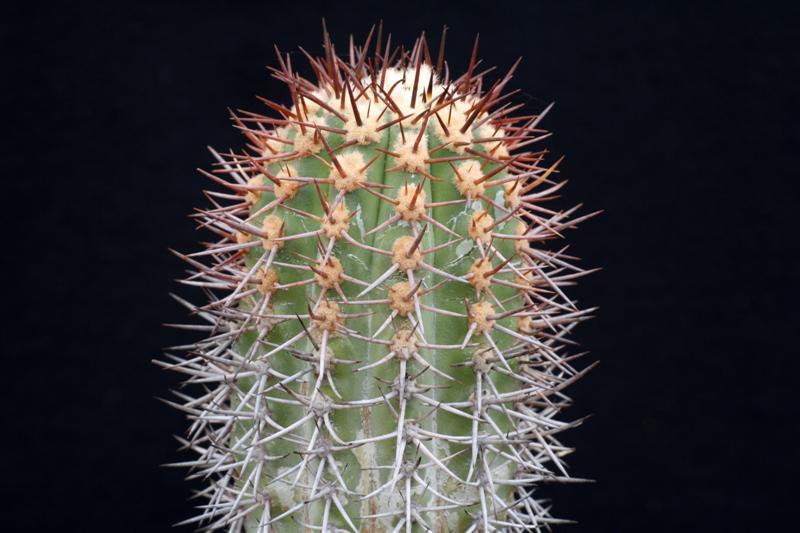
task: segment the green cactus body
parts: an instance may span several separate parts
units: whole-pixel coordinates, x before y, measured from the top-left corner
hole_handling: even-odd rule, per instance
[[[536,483],[568,478],[560,458],[569,452],[554,436],[568,425],[553,418],[568,401],[561,389],[581,375],[563,353],[562,343],[576,322],[586,318],[559,288],[585,273],[561,254],[540,246],[576,223],[570,212],[552,211],[540,205],[562,185],[554,181],[557,164],[544,165],[545,152],[528,148],[544,133],[537,127],[544,113],[516,118],[502,93],[514,69],[484,92],[474,53],[466,75],[451,80],[441,60],[432,66],[424,36],[397,62],[389,46],[369,52],[371,37],[344,62],[337,57],[326,33],[324,58],[310,60],[318,81],[312,83],[293,72],[287,55],[273,74],[290,86],[291,108],[265,101],[278,118],[246,113],[233,117],[249,143],[242,153],[219,154],[210,176],[228,190],[209,194],[214,205],[200,216],[218,239],[204,251],[183,256],[193,268],[188,283],[205,287],[212,299],[204,308],[187,305],[207,322],[208,338],[164,365],[188,373],[201,392],[176,404],[194,420],[185,443],[201,455],[189,464],[214,480],[204,494],[210,501],[190,523],[236,531],[434,531],[439,532],[537,530],[557,522],[532,495]]]

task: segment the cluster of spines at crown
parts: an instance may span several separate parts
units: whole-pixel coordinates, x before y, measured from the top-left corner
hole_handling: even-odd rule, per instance
[[[594,365],[580,369],[570,333],[593,309],[579,309],[563,290],[587,273],[559,240],[580,222],[594,215],[551,206],[565,183],[540,142],[550,135],[540,125],[551,106],[530,114],[512,100],[517,91],[508,89],[519,60],[503,75],[479,62],[477,37],[464,74],[454,77],[444,56],[446,27],[434,56],[423,32],[410,49],[394,46],[380,24],[358,43],[351,36],[345,53],[338,53],[326,28],[323,32],[323,55],[279,52],[271,74],[288,88],[287,105],[259,97],[270,112],[230,111],[233,124],[246,138],[242,150],[212,151],[212,168],[199,171],[215,185],[204,193],[210,205],[191,215],[211,238],[198,253],[176,253],[189,267],[183,283],[203,289],[208,300],[198,305],[176,296],[196,320],[180,327],[204,333],[204,339],[171,349],[159,364],[184,374],[185,384],[168,403],[187,413],[191,425],[179,442],[195,456],[176,465],[189,467],[189,478],[203,480],[197,514],[184,523],[213,531],[540,531],[562,522],[537,492],[544,483],[578,480],[567,473],[564,457],[573,451],[558,441],[561,432],[582,422],[558,420],[570,401],[564,390]]]

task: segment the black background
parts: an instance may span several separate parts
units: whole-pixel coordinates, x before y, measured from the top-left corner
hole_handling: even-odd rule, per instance
[[[555,514],[580,521],[564,531],[783,531],[793,529],[797,507],[797,279],[798,79],[797,10],[771,8],[767,2],[701,7],[693,3],[461,2],[458,6],[397,0],[359,8],[334,0],[319,6],[304,2],[159,4],[14,8],[3,15],[3,260],[3,389],[2,522],[5,531],[164,531],[193,512],[183,472],[157,466],[180,458],[171,435],[186,427],[181,415],[156,401],[178,382],[149,363],[164,347],[186,339],[159,324],[184,319],[183,311],[167,297],[183,267],[166,249],[192,250],[200,236],[186,216],[203,201],[200,190],[208,184],[193,169],[211,164],[204,146],[239,147],[242,141],[229,124],[225,106],[258,109],[255,93],[286,100],[285,90],[269,78],[264,66],[274,62],[273,41],[290,51],[301,45],[320,52],[320,18],[325,15],[341,50],[350,31],[360,40],[379,17],[399,42],[410,44],[420,29],[436,39],[443,24],[449,25],[448,56],[453,71],[464,69],[475,32],[481,32],[481,58],[506,69],[521,54],[525,59],[513,82],[532,111],[557,101],[544,125],[557,133],[547,147],[567,155],[563,170],[570,180],[565,199],[606,213],[569,236],[575,252],[603,269],[572,292],[586,305],[601,305],[597,319],[580,327],[578,338],[602,364],[571,391],[577,403],[570,416],[596,415],[564,439],[579,448],[570,461],[574,475],[597,479],[595,484],[553,488]]]

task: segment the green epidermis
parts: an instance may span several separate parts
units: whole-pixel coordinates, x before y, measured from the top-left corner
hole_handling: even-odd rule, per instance
[[[359,363],[333,365],[331,372],[340,399],[324,379],[320,391],[333,400],[343,402],[379,397],[391,391],[391,383],[398,378],[399,363],[396,359],[362,373],[352,370],[386,356],[389,346],[344,335],[331,336],[327,344],[336,358]],[[349,146],[334,154],[358,151],[366,162],[378,156],[368,169],[367,182],[387,187],[374,190],[391,197],[404,185],[414,186],[423,181],[427,203],[462,199],[454,184],[454,172],[449,162],[436,162],[427,167],[438,182],[404,171],[385,172],[397,163],[378,149],[389,150],[401,134],[398,124],[384,129],[379,144]],[[471,204],[453,204],[426,210],[427,214],[460,236],[462,240],[430,224],[420,244],[426,250],[453,240],[453,244],[426,255],[423,261],[456,276],[463,276],[481,255],[467,233],[472,214],[488,206],[496,221],[506,213],[475,199]],[[304,500],[317,468],[317,460],[309,461],[296,486],[292,487],[295,473],[278,482],[273,480],[303,460],[297,444],[278,438],[266,444],[264,454],[278,458],[265,465],[258,483],[270,497],[273,517]],[[433,387],[425,394],[436,402],[468,401],[476,388],[475,372],[471,366],[457,366],[470,361],[476,347],[462,349],[419,349],[426,363],[456,379],[452,382],[427,369],[417,377],[417,384]],[[394,206],[361,188],[345,194],[347,210],[354,214],[348,233],[362,244],[389,251],[397,238],[413,234],[410,225],[402,220],[368,236],[364,234],[395,214]],[[341,473],[350,490],[364,495],[386,482],[391,471],[377,468],[395,463],[396,437],[334,453]],[[338,436],[345,441],[388,434],[397,428],[396,414],[383,403],[369,407],[334,410],[331,419]],[[332,251],[348,276],[370,283],[392,266],[391,258],[356,246],[338,239]],[[304,185],[293,198],[269,212],[282,218],[287,236],[317,230],[318,223],[282,206],[286,205],[320,217],[325,215],[315,186]],[[421,428],[443,434],[470,436],[473,422],[467,417],[459,416],[413,400],[408,403],[404,418],[421,420]],[[422,310],[422,332],[429,344],[461,345],[470,324],[463,318]],[[421,303],[439,309],[465,314],[465,302],[478,302],[475,289],[468,284],[449,281],[421,297]],[[246,332],[238,342],[239,353],[251,353],[255,359],[303,331],[303,325],[296,318],[273,325],[264,342],[254,348],[259,328]],[[281,315],[306,315],[322,290],[315,283],[276,291],[271,298],[272,312]],[[325,297],[337,301],[343,314],[371,313],[367,316],[346,319],[345,326],[368,338],[385,322],[391,311],[387,305],[356,305],[344,303],[333,290]],[[365,501],[342,495],[347,512],[360,531],[384,531],[388,524],[377,519],[360,519],[362,514],[379,511],[379,502],[399,508],[403,500],[396,494]],[[461,479],[467,479],[470,461],[470,444],[453,444],[435,438],[423,443]],[[264,398],[270,418],[284,428],[307,414],[304,407],[271,402],[267,398],[294,399],[277,385]],[[308,265],[299,255],[317,259],[320,240],[313,237],[285,241],[275,260],[285,264]],[[420,474],[442,493],[464,501],[478,501],[475,495],[435,466]],[[291,160],[299,176],[322,178],[328,177],[330,157],[324,149],[314,155]],[[284,350],[269,356],[270,366],[288,377],[309,367],[309,363]],[[304,506],[293,521],[282,521],[280,531],[301,531],[298,521],[318,525],[324,504],[317,502]],[[432,519],[437,531],[463,531],[469,518],[462,508]],[[490,290],[509,310],[522,304],[515,289],[494,284]],[[283,285],[310,278],[311,272],[277,265],[273,267]],[[391,284],[408,279],[405,272],[397,272],[361,299],[383,299]],[[499,393],[515,389],[519,384],[503,374],[493,372],[491,378]],[[307,395],[318,377],[310,371],[302,382],[285,385],[297,394]],[[420,268],[413,273],[416,282],[423,279],[423,289],[443,281],[441,277]],[[506,259],[514,253],[513,241],[497,239],[492,243]],[[346,281],[340,287],[348,299],[356,300],[363,287]],[[266,252],[259,247],[250,250],[245,263],[251,270]],[[502,350],[513,344],[510,336],[492,331],[493,342]],[[390,339],[395,328],[409,323],[399,316],[377,338]],[[426,132],[429,150],[443,144],[430,123]],[[293,343],[291,350],[313,354],[314,348],[308,339]],[[310,439],[316,427],[311,420],[292,433]],[[496,413],[489,415],[502,432],[511,428],[507,418]],[[512,219],[493,229],[497,233],[514,234],[516,220]],[[266,191],[250,211],[254,213],[276,198]],[[326,134],[326,141],[333,151],[345,141],[339,134]],[[240,400],[253,385],[253,377],[238,381]],[[343,126],[337,118],[319,112],[318,117],[332,127]],[[331,203],[338,192],[332,184],[319,187]],[[241,438],[252,426],[252,422],[240,422],[233,438]],[[413,377],[425,368],[411,359],[406,372]],[[347,529],[346,522],[334,508],[330,523]],[[464,155],[444,148],[434,152],[438,159]],[[417,460],[416,446],[409,444],[404,451],[404,459]],[[419,502],[435,502],[435,496],[422,491]],[[508,328],[515,329],[513,317],[497,321]],[[419,131],[404,125],[404,136],[416,136]],[[485,191],[493,201],[501,186]],[[282,164],[274,162],[268,170],[278,173]],[[471,343],[485,344],[483,337],[474,336]],[[511,280],[513,276],[504,272],[496,277]],[[248,479],[250,470],[239,474],[239,479]],[[259,228],[263,215],[251,222]],[[504,169],[494,179],[506,177]],[[275,385],[279,380],[270,377],[269,384]],[[242,305],[256,306],[257,301]]]

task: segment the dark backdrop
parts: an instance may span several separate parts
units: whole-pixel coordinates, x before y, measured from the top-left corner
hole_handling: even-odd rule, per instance
[[[261,3],[133,4],[15,8],[3,14],[3,269],[3,495],[5,531],[163,531],[192,512],[182,472],[157,466],[180,458],[171,435],[186,427],[181,415],[154,400],[178,382],[149,363],[163,347],[185,339],[159,324],[183,319],[183,312],[167,296],[183,268],[165,249],[192,250],[198,237],[186,215],[203,200],[199,190],[208,184],[193,169],[211,163],[204,146],[239,147],[242,142],[227,120],[226,107],[258,108],[255,93],[287,98],[263,67],[273,62],[272,43],[320,51],[320,18],[326,16],[341,49],[349,32],[363,39],[369,25],[382,17],[397,41],[409,43],[420,29],[436,36],[444,23],[450,27],[448,57],[455,70],[464,68],[474,34],[481,31],[481,57],[506,69],[521,54],[525,59],[513,83],[533,111],[557,101],[545,125],[557,133],[547,146],[567,156],[563,170],[570,180],[565,199],[606,213],[570,235],[574,252],[604,269],[574,291],[585,305],[601,305],[597,319],[580,327],[579,339],[602,364],[574,389],[573,417],[595,414],[584,426],[564,437],[579,450],[570,460],[573,474],[598,480],[593,484],[552,489],[555,513],[581,522],[565,531],[786,531],[796,512],[798,463],[796,382],[797,274],[798,75],[797,10],[776,10],[763,2],[704,9],[691,3],[461,2],[458,8],[403,0],[357,9],[335,0],[320,6],[303,0],[270,7]]]

